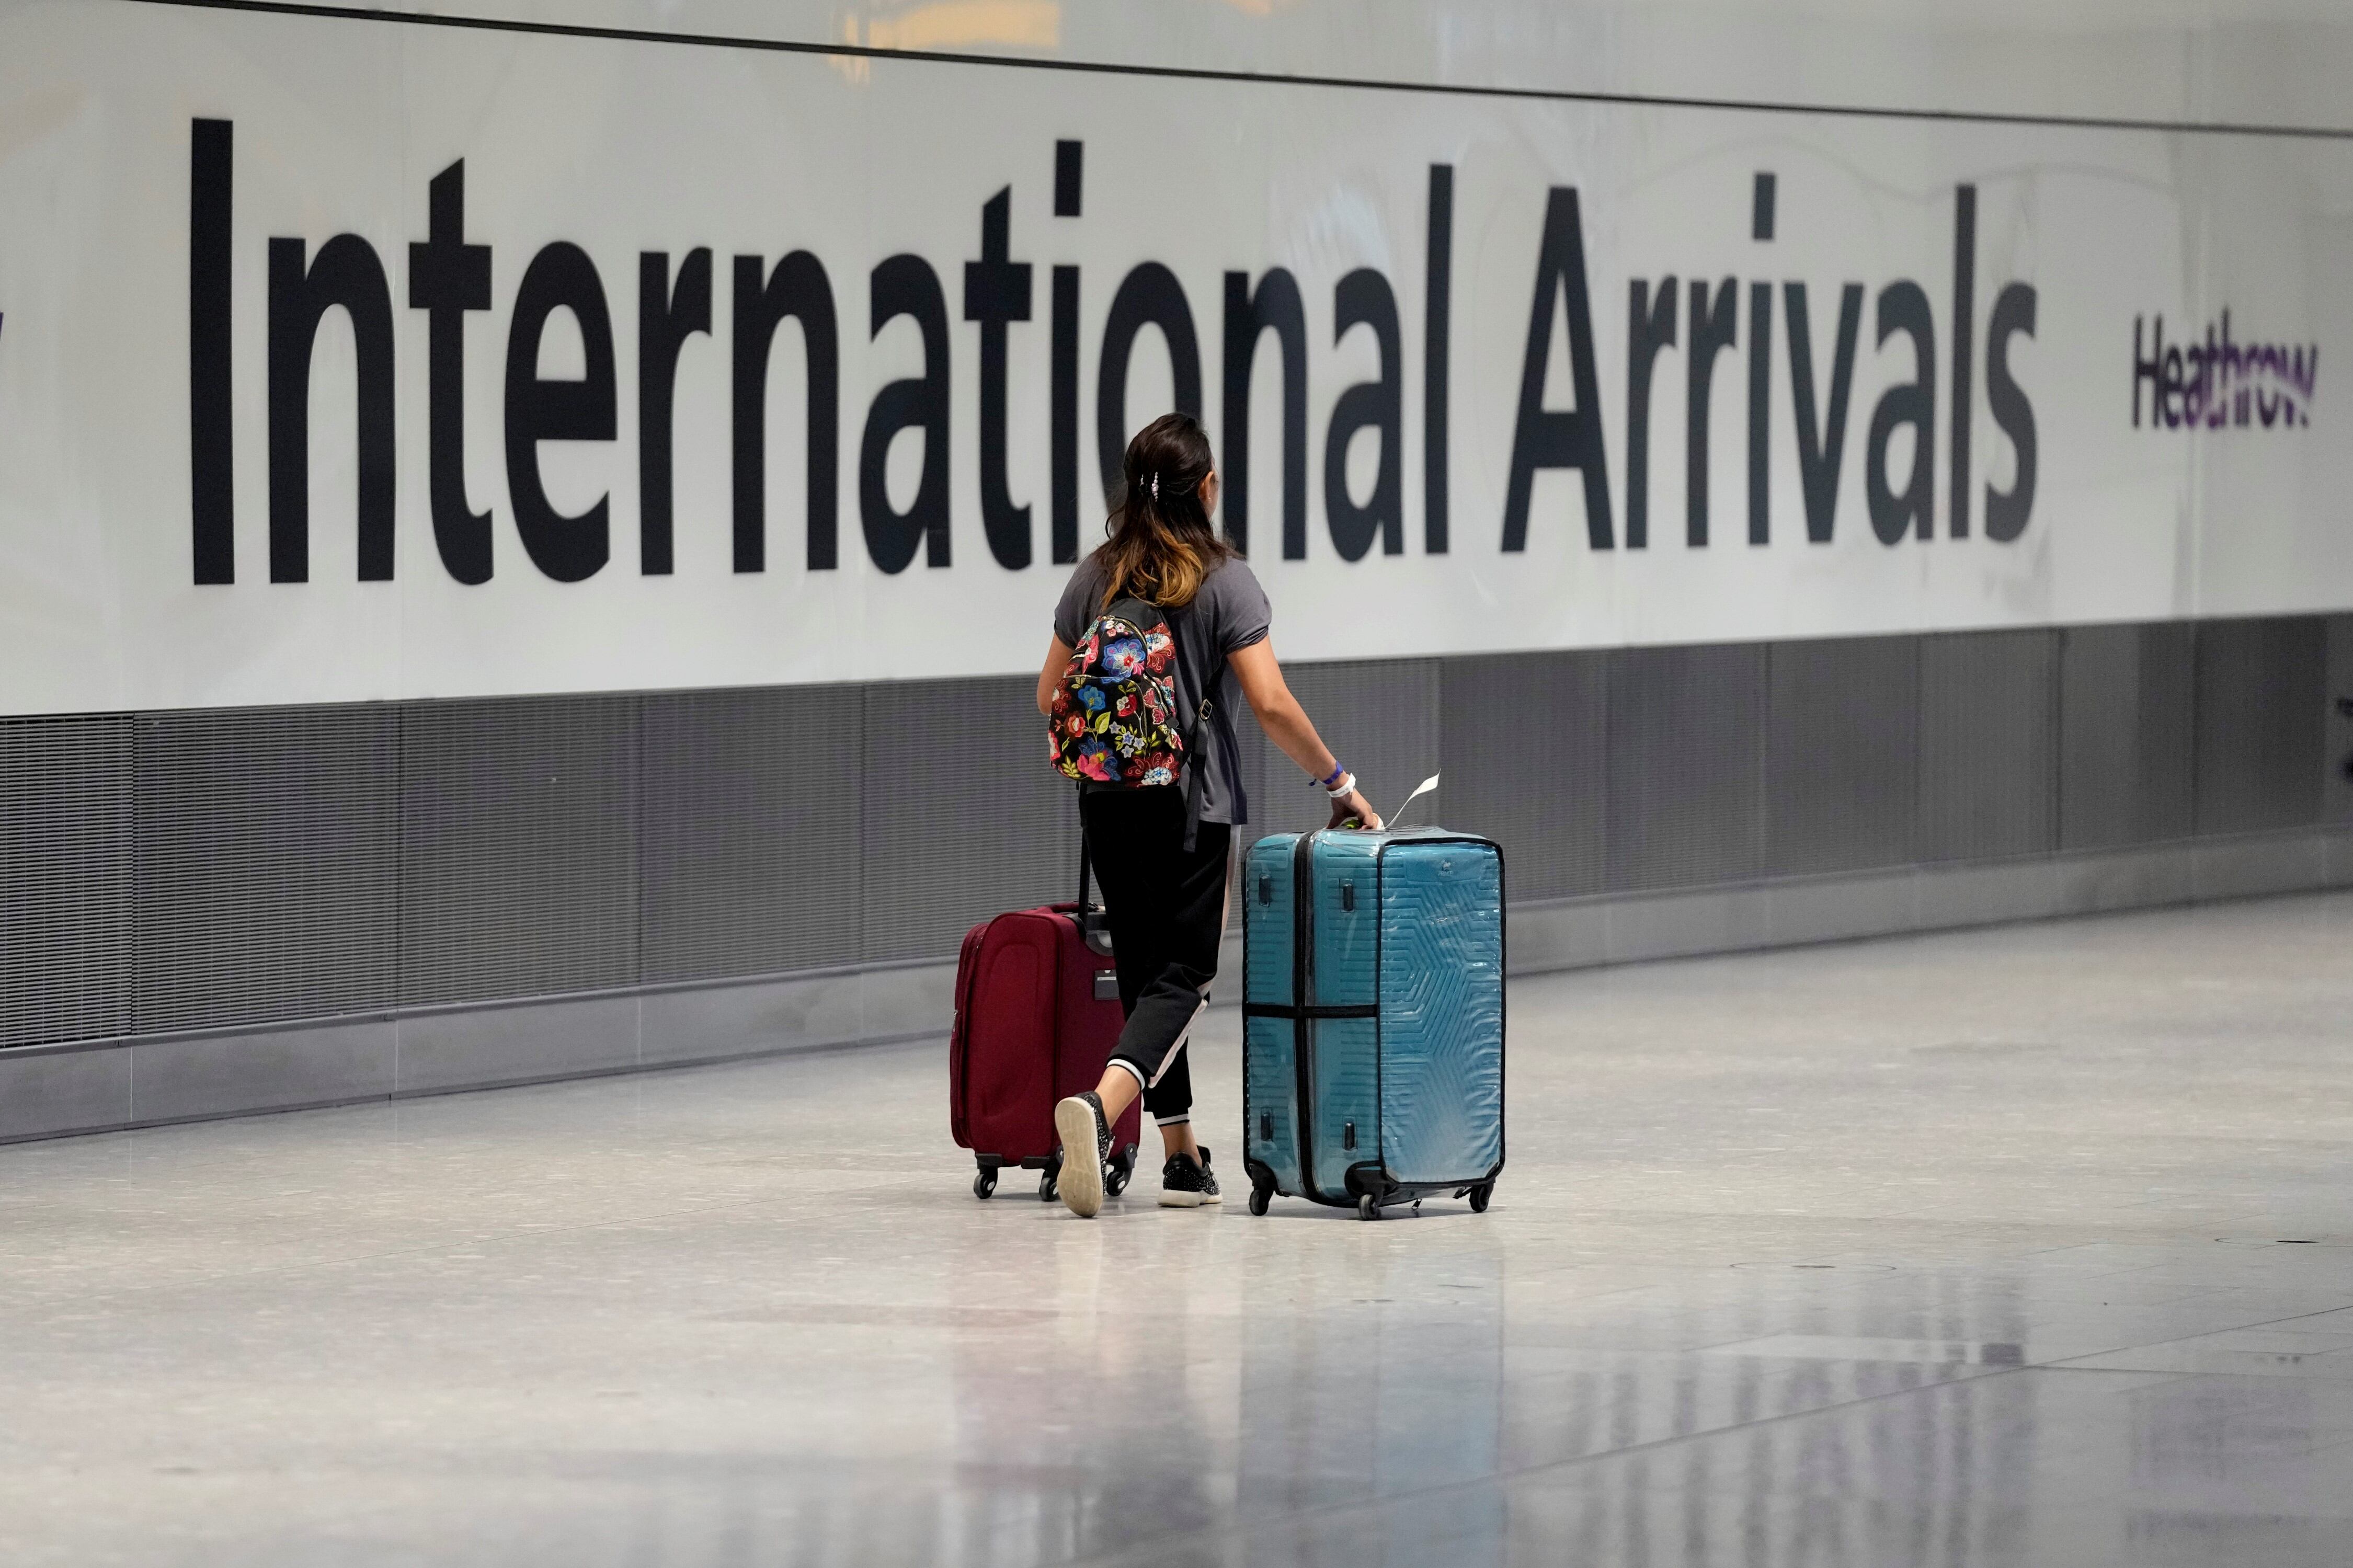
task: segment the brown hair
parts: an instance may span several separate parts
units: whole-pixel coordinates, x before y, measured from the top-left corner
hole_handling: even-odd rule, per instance
[[[1210,443],[1198,422],[1187,414],[1171,413],[1153,421],[1135,435],[1125,449],[1122,501],[1106,521],[1108,538],[1096,552],[1107,572],[1103,605],[1131,595],[1171,609],[1191,603],[1206,577],[1237,552],[1213,531],[1199,490],[1213,468]]]

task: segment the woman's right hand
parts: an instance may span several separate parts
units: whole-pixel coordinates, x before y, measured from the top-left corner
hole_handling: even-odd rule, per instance
[[[1345,795],[1333,798],[1329,826],[1337,829],[1355,818],[1358,826],[1371,830],[1379,830],[1384,825],[1383,820],[1359,789],[1352,788]]]

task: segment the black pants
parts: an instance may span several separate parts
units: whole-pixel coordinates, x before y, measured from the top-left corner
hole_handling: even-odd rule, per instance
[[[1157,787],[1084,791],[1080,804],[1092,861],[1105,903],[1126,1023],[1112,1058],[1133,1070],[1143,1084],[1145,1106],[1163,1126],[1187,1121],[1193,1097],[1184,1045],[1215,974],[1225,915],[1230,830],[1224,823],[1200,822],[1192,852],[1184,850],[1185,795],[1180,787]]]

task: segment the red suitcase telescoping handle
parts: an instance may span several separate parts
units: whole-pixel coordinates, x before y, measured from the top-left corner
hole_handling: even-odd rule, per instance
[[[1113,944],[1107,921],[1107,910],[1100,906],[1091,907],[1089,896],[1091,884],[1091,853],[1082,830],[1081,843],[1079,884],[1075,900],[1069,903],[1056,903],[1047,907],[1054,912],[1070,916],[1078,926],[1088,948],[1096,957],[1109,959],[1113,954]]]

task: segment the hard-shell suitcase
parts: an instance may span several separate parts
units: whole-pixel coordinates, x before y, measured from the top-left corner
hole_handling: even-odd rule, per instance
[[[1245,980],[1245,1143],[1252,1213],[1263,1215],[1275,1193],[1356,1208],[1371,1220],[1387,1205],[1449,1191],[1483,1212],[1504,1159],[1504,872],[1500,847],[1485,838],[1427,828],[1398,832],[1330,831],[1262,838],[1250,850],[1243,879]]]
[[[1083,866],[1079,902],[1005,913],[972,928],[961,945],[950,1047],[952,1127],[956,1142],[976,1156],[975,1196],[985,1199],[993,1194],[1000,1168],[1009,1165],[1042,1171],[1039,1197],[1052,1200],[1061,1160],[1051,1113],[1058,1100],[1096,1087],[1124,1024],[1108,929],[1101,908],[1088,906]],[[1135,1159],[1141,1111],[1132,1105],[1114,1128],[1113,1157],[1105,1175],[1106,1190],[1115,1194],[1125,1187]]]

